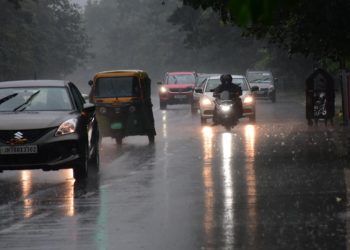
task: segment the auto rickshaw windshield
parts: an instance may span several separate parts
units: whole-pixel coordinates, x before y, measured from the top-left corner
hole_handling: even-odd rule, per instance
[[[138,78],[136,77],[126,76],[128,77],[107,77],[97,78],[96,83],[95,96],[99,98],[103,98],[124,97],[137,97],[141,94],[140,93]]]

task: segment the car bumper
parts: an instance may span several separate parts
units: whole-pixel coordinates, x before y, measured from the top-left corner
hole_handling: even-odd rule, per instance
[[[0,170],[11,170],[32,169],[55,170],[69,168],[73,168],[80,159],[81,146],[85,144],[80,142],[78,134],[73,134],[56,137],[53,136],[54,131],[51,131],[50,136],[48,134],[33,143],[23,144],[27,146],[37,146],[37,153],[25,154],[0,154]],[[7,147],[8,145],[0,141],[0,147]],[[10,147],[17,147],[15,144]]]
[[[192,103],[193,97],[193,92],[177,92],[175,93],[171,92],[167,92],[169,93],[159,95],[160,102],[163,102],[171,105],[172,104],[188,104]]]
[[[263,91],[259,91],[255,92],[255,98],[258,99],[268,99],[272,98],[275,94],[275,90],[265,90]]]

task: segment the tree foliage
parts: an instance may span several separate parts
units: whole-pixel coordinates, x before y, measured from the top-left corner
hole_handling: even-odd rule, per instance
[[[223,21],[240,25],[246,28],[246,34],[261,38],[265,38],[269,41],[278,45],[292,54],[297,54],[299,53],[323,62],[338,62],[346,60],[350,58],[350,24],[350,2],[347,0],[316,0],[312,1],[306,0],[285,1],[267,0],[183,0],[184,4],[203,9],[211,8],[220,13]]]
[[[245,73],[246,68],[255,62],[261,42],[258,42],[254,39],[241,37],[241,30],[225,26],[221,21],[219,15],[209,10],[201,12],[188,7],[182,7],[177,1],[169,1],[162,5],[157,1],[128,0],[130,1],[101,0],[99,1],[89,1],[85,11],[85,17],[89,35],[92,39],[92,53],[96,56],[90,63],[91,74],[99,70],[130,68],[140,68],[148,71],[159,80],[166,71],[190,71],[219,73],[228,72],[234,72]],[[178,19],[184,23],[179,24]]]
[[[3,11],[0,17],[0,24],[2,28],[0,31],[0,80],[18,79],[38,77],[64,77],[64,75],[71,72],[85,60],[88,46],[88,40],[83,28],[81,15],[77,6],[71,5],[68,0],[49,0],[43,1],[21,0],[19,8],[10,1],[1,1],[0,7]]]

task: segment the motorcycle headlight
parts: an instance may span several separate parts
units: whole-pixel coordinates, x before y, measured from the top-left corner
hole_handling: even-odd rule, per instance
[[[209,98],[205,97],[207,98],[203,98],[201,101],[201,105],[206,106],[208,106],[212,104],[212,102]]]
[[[223,113],[224,112],[229,112],[231,110],[232,106],[233,105],[221,105],[220,107]]]
[[[249,96],[245,97],[243,102],[246,104],[254,103],[253,102],[254,100],[252,96]]]
[[[55,134],[55,136],[59,136],[74,133],[76,131],[77,119],[69,119],[61,124],[57,130]]]
[[[167,88],[163,86],[161,87],[160,88],[160,93],[164,93],[162,94],[167,93]]]

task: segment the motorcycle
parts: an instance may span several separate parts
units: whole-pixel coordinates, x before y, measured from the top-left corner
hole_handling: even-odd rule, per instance
[[[216,114],[214,119],[216,119],[216,123],[221,125],[223,126],[229,131],[236,125],[238,124],[238,118],[237,109],[235,106],[237,105],[233,99],[237,97],[232,98],[230,94],[233,94],[228,91],[224,91],[219,94],[219,96],[214,96],[216,97],[215,102],[215,110]]]

